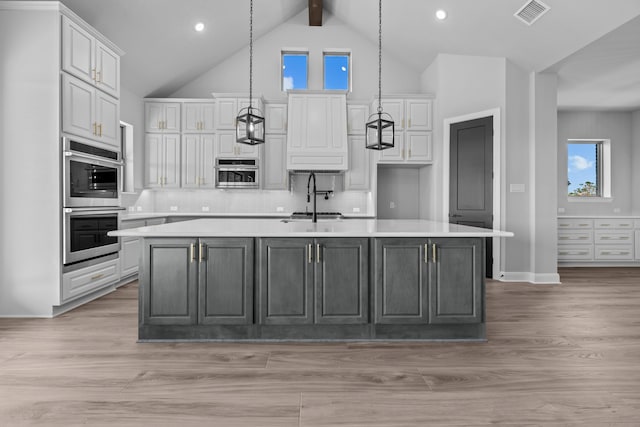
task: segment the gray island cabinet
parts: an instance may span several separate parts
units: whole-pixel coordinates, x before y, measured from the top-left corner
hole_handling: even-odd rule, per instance
[[[484,286],[484,240],[488,237],[508,237],[512,233],[425,221],[346,220],[327,223],[284,223],[277,220],[249,220],[202,219],[170,224],[117,231],[112,234],[142,238],[139,301],[139,340],[366,340],[485,339]]]

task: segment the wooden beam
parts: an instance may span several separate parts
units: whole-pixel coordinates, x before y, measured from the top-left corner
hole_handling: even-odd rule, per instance
[[[323,9],[322,0],[308,0],[309,20],[309,26],[322,26],[322,15]]]

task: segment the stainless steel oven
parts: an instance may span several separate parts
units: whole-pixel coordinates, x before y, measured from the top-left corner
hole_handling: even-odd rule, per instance
[[[122,165],[119,152],[97,147],[79,142],[68,138],[64,138],[63,165],[63,207],[116,207],[120,205],[120,182],[122,171]]]
[[[64,217],[63,228],[64,243],[63,248],[63,264],[67,265],[120,251],[120,243],[118,237],[111,237],[106,234],[110,231],[117,230],[118,226],[118,215],[123,208],[106,209],[102,208],[63,208]]]
[[[216,176],[216,188],[259,188],[259,178],[260,174],[259,169],[258,159],[254,158],[220,158],[216,160],[216,166],[215,170]]]

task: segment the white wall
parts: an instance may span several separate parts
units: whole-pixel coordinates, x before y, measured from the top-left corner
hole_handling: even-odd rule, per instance
[[[280,58],[282,48],[309,48],[309,90],[322,90],[323,81],[322,50],[328,48],[344,48],[351,49],[353,90],[349,95],[349,99],[370,101],[378,91],[378,55],[377,46],[325,11],[323,25],[319,27],[309,27],[308,22],[308,15],[306,10],[260,38],[254,41],[253,65],[254,69],[253,82],[254,93],[261,93],[265,99],[278,99],[286,97],[280,90],[281,69]],[[248,92],[249,78],[248,65],[250,56],[246,47],[223,62],[186,85],[170,96],[175,97],[210,97],[212,92]],[[394,56],[391,52],[383,51],[383,93],[414,93],[420,91],[420,71],[414,69]]]
[[[61,261],[60,204],[60,159],[61,153],[59,135],[60,104],[59,99],[60,17],[56,10],[29,12],[14,10],[0,10],[0,50],[3,60],[0,70],[0,200],[0,316],[52,316],[52,306],[58,299]]]
[[[632,150],[631,154],[632,170],[632,182],[631,186],[632,190],[632,214],[636,215],[640,215],[640,167],[637,166],[640,165],[640,110],[632,113]]]
[[[559,208],[564,208],[562,215],[629,215],[633,213],[632,201],[634,197],[633,188],[640,188],[633,186],[632,168],[637,170],[637,163],[632,163],[633,155],[633,122],[631,113],[623,112],[563,112],[558,113],[558,147],[557,152],[558,162],[557,173],[558,177],[557,192],[557,202]],[[596,138],[611,139],[612,171],[612,201],[590,202],[568,202],[567,191],[567,159],[566,140],[571,139],[587,139]],[[620,209],[619,213],[613,210]]]
[[[420,201],[422,193],[420,182],[420,168],[413,168],[383,166],[377,168],[377,207],[376,214],[379,219],[418,219],[420,216]],[[391,203],[395,204],[392,209]]]

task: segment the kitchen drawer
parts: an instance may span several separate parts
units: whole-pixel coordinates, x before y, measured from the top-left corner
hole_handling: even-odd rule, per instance
[[[630,243],[629,245],[595,245],[595,259],[598,260],[625,261],[629,261],[633,260],[633,247]]]
[[[596,244],[633,244],[633,230],[625,231],[606,231],[596,230],[595,233],[595,240],[594,238]]]
[[[606,218],[602,219],[597,219],[593,222],[596,229],[632,229],[634,225],[633,220],[629,219],[623,219]]]
[[[558,244],[563,245],[569,243],[593,243],[593,230],[560,230],[558,234]]]
[[[558,230],[567,229],[589,229],[593,228],[593,219],[569,218],[558,218]]]
[[[62,300],[67,301],[103,287],[118,282],[120,276],[119,259],[114,259],[102,263],[63,274],[62,289]]]
[[[592,261],[593,259],[594,249],[593,245],[558,245],[558,261]]]

